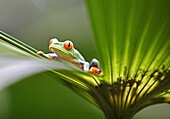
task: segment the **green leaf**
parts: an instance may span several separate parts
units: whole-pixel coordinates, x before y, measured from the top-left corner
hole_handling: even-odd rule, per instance
[[[64,61],[56,61],[50,60],[44,55],[40,55],[36,54],[37,50],[33,48],[13,37],[8,35],[1,31],[0,34],[0,65],[0,88],[1,90],[17,82],[30,75],[44,71],[48,70],[52,72],[51,76],[52,75],[56,75],[61,78],[63,83],[75,91],[96,106],[99,107],[99,105],[94,101],[96,96],[93,91],[95,87],[99,85],[99,81],[96,76],[93,76],[84,72],[83,72],[78,68],[72,64],[68,63]]]
[[[87,6],[95,37],[95,40],[99,50],[101,67],[103,74],[104,75],[98,76],[77,70],[57,69],[50,69],[52,75],[60,77],[65,84],[80,95],[102,110],[105,115],[106,119],[131,119],[137,112],[146,107],[155,104],[169,102],[170,78],[170,37],[169,33],[170,29],[170,18],[169,14],[170,8],[170,2],[166,0],[115,0],[86,0]],[[37,50],[2,32],[1,31],[0,36],[3,48],[8,47],[20,50],[20,53],[26,55],[23,57],[31,57],[37,60],[41,59],[45,61],[48,60],[45,56],[36,55]],[[3,45],[4,41],[7,46]]]
[[[149,0],[151,1],[143,0],[109,0],[86,0],[95,34],[96,38],[96,42],[99,48],[102,66],[105,75],[105,79],[108,83],[112,83],[117,80],[118,77],[124,77],[125,79],[129,76],[133,78],[140,70],[152,70],[156,69],[163,65],[165,65],[166,68],[170,66],[170,52],[168,49],[170,46],[170,37],[169,33],[170,29],[170,19],[168,11],[169,11],[169,5],[170,3],[165,0],[161,1],[157,0]]]
[[[169,14],[170,8],[170,2],[165,0],[122,0],[86,0],[87,6],[92,24],[96,42],[98,46],[100,54],[100,59],[103,71],[104,77],[104,81],[111,91],[108,91],[111,93],[109,102],[113,107],[112,111],[113,115],[106,111],[105,114],[107,119],[114,118],[126,118],[124,119],[132,118],[137,111],[146,107],[147,106],[146,102],[148,101],[150,105],[156,104],[151,98],[164,92],[170,88],[170,67],[170,49],[169,51],[170,43],[170,37],[169,33],[170,29],[170,18]],[[166,103],[166,101],[160,101],[160,103]]]

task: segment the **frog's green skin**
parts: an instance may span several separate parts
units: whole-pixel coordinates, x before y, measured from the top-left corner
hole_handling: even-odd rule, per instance
[[[64,46],[64,42],[57,42],[59,43],[54,43],[50,45],[49,46],[49,50],[52,52],[56,53],[58,57],[68,61],[78,60],[85,61],[84,57],[73,47],[71,50],[67,50]]]
[[[91,67],[95,67],[99,69],[98,70],[97,74],[101,74],[101,71],[99,67],[100,64],[98,60],[94,58],[92,60],[90,63],[89,65],[89,63],[85,61],[84,57],[80,54],[78,50],[75,49],[72,42],[70,41],[60,42],[55,38],[54,38],[49,41],[49,50],[54,53],[51,53],[45,54],[41,51],[38,51],[37,54],[43,54],[49,58],[49,59],[60,60],[58,59],[64,60],[73,64],[81,68],[86,72],[91,72],[96,74],[96,71],[90,70],[91,68],[94,69]]]
[[[57,40],[57,42],[51,43],[49,46],[49,50],[54,53],[44,54],[50,58],[55,59],[61,59],[76,65],[81,68],[86,72],[88,72],[89,68],[89,63],[85,61],[84,57],[78,52],[79,51],[75,49],[74,46],[73,46],[71,50],[66,49],[64,46],[64,43],[66,42],[59,42],[57,39],[51,39],[55,41],[56,40]],[[69,42],[71,42],[70,40]],[[83,67],[82,65],[83,63]]]

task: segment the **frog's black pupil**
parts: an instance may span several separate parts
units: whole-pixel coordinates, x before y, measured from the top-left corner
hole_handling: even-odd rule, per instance
[[[70,43],[69,41],[68,47],[70,47]]]

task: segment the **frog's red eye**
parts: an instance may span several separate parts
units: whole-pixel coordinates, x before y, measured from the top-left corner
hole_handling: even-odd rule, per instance
[[[50,45],[56,43],[60,42],[55,38],[54,38],[50,40],[48,44]]]
[[[64,42],[64,46],[67,50],[71,50],[73,47],[73,43],[70,41],[66,41]]]

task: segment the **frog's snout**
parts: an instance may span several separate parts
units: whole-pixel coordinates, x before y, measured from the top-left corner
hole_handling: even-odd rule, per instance
[[[49,46],[49,51],[54,52],[52,47]]]

